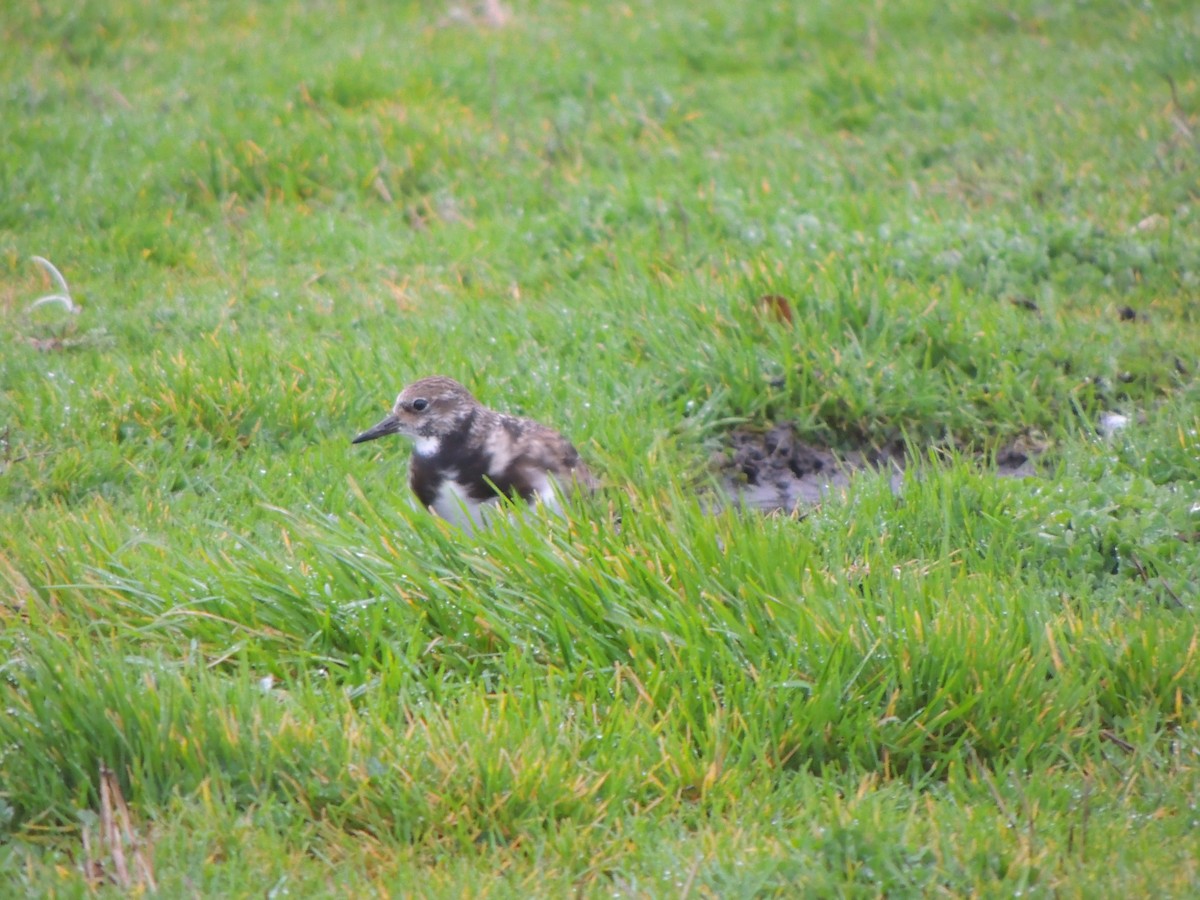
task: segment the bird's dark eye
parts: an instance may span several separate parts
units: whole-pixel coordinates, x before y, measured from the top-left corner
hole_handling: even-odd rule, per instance
[[[414,412],[423,412],[429,405],[428,401],[424,398],[418,398],[412,402],[411,407]]]

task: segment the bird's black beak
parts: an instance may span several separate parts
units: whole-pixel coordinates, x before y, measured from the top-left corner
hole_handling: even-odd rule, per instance
[[[372,440],[396,433],[400,430],[400,423],[398,417],[394,414],[390,414],[374,426],[353,438],[351,443],[356,444]]]

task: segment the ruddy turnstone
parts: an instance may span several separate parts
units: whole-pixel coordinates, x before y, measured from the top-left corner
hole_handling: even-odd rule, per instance
[[[558,512],[562,492],[593,489],[596,483],[573,445],[558,432],[531,420],[497,412],[480,404],[464,386],[445,376],[431,376],[412,383],[401,391],[391,413],[371,428],[357,435],[351,442],[357,444],[399,432],[415,441],[409,476],[410,485],[420,502],[440,517],[469,530],[484,523],[485,505],[497,503],[501,496],[541,503]]]

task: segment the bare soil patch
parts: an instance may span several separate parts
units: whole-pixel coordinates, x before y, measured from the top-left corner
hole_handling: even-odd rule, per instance
[[[781,423],[768,429],[740,428],[731,433],[727,447],[718,457],[724,484],[735,505],[766,512],[781,511],[790,512],[817,504],[831,492],[844,490],[855,473],[866,470],[888,470],[892,491],[902,492],[905,476],[905,457],[900,449],[835,451],[802,441],[791,423]],[[996,454],[995,467],[987,467],[999,477],[1030,477],[1036,474],[1035,461],[1038,449],[1014,445]]]

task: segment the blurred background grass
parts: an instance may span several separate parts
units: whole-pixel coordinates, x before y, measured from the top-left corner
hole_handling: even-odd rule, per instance
[[[774,892],[1191,894],[1196,735],[1197,321],[1198,12],[1188,3],[977,4],[513,4],[498,28],[475,9],[436,3],[109,3],[15,5],[0,12],[0,316],[1,692],[0,872],[16,894],[114,884],[114,848],[97,843],[100,765],[116,772],[165,892],[352,892],[421,883],[434,893],[764,894]],[[359,452],[346,444],[411,379],[437,371],[463,380],[488,404],[548,421],[571,435],[611,487],[570,525],[529,520],[468,540],[410,506],[398,444]],[[906,443],[915,461],[902,498],[871,474],[802,519],[702,513],[711,457],[733,424],[793,421],[804,439],[845,449]],[[1049,448],[1039,480],[998,483],[973,460],[1015,440]],[[61,268],[80,312],[31,303],[54,288],[32,255]],[[1094,424],[1105,411],[1128,415],[1130,428],[1101,441]],[[794,322],[763,314],[762,294],[785,296]]]

